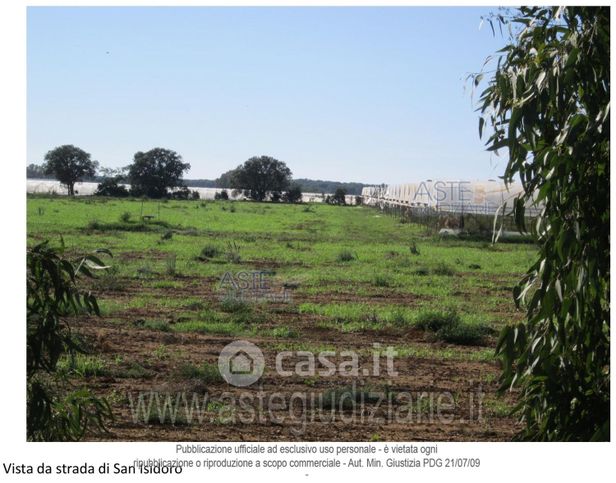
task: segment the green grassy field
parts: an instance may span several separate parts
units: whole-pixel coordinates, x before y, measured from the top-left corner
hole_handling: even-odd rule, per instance
[[[451,426],[356,425],[308,425],[302,436],[294,437],[284,426],[242,425],[246,439],[349,439],[353,440],[426,438],[446,439],[507,439],[516,426],[495,396],[497,367],[492,355],[498,327],[523,318],[514,308],[510,289],[537,255],[534,245],[445,239],[427,235],[423,227],[387,216],[372,208],[240,202],[154,201],[51,197],[28,198],[28,243],[63,241],[68,256],[76,256],[98,248],[110,249],[114,257],[107,260],[112,269],[85,284],[97,294],[103,315],[102,319],[77,318],[74,322],[93,350],[74,377],[96,390],[111,399],[120,421],[129,419],[125,393],[152,386],[175,387],[201,378],[213,399],[224,392],[224,383],[204,374],[202,364],[216,364],[217,351],[236,337],[256,342],[270,361],[278,350],[353,350],[365,355],[373,342],[395,347],[403,378],[389,387],[428,387],[427,378],[431,373],[438,386],[462,397],[462,385],[481,383],[486,395],[486,420],[473,424],[464,421],[462,408],[457,414],[461,421]],[[237,439],[228,430],[229,418],[216,416],[210,425],[165,425],[127,424],[112,426],[110,439]],[[225,296],[221,286],[226,276],[242,272],[265,271],[270,291],[286,295],[286,301],[237,302]],[[322,393],[351,383],[350,379],[315,380],[296,377],[284,382],[291,388],[317,389]],[[262,388],[266,392],[281,385],[268,366]],[[448,314],[457,319],[453,328],[439,330],[433,325]],[[379,386],[383,381],[366,377],[367,384]],[[420,372],[404,371],[409,366]],[[217,400],[213,407],[225,406]]]

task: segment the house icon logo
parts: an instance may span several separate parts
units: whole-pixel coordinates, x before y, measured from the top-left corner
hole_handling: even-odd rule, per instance
[[[265,365],[263,354],[257,346],[248,341],[240,340],[226,345],[222,350],[218,359],[218,365],[220,373],[227,383],[240,387],[249,386],[258,380],[263,373]]]

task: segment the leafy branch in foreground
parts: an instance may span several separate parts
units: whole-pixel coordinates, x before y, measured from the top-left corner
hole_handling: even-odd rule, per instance
[[[93,276],[93,271],[108,269],[96,255],[88,255],[74,263],[62,257],[62,249],[52,248],[47,241],[28,249],[27,255],[27,440],[52,441],[72,441],[81,439],[88,429],[104,430],[106,420],[111,418],[111,411],[107,402],[91,394],[87,389],[71,390],[64,376],[55,371],[61,355],[67,354],[72,357],[79,352],[84,352],[66,321],[66,317],[83,313],[99,315],[99,309],[94,295],[77,289],[78,275]],[[97,251],[109,254],[105,249]]]
[[[514,292],[516,303],[527,311],[527,322],[504,328],[496,351],[504,363],[502,389],[520,386],[521,398],[517,410],[527,424],[521,437],[532,440],[609,440],[610,364],[609,289],[609,254],[610,16],[609,7],[521,8],[507,19],[497,15],[496,20],[514,26],[515,36],[500,52],[496,69],[480,100],[480,136],[486,125],[494,129],[487,141],[488,150],[508,149],[509,158],[503,177],[508,184],[519,177],[525,191],[515,202],[513,212],[520,231],[526,231],[524,209],[530,202],[542,207],[541,214],[530,229],[539,244],[539,256]],[[480,82],[480,74],[475,77],[476,85]]]

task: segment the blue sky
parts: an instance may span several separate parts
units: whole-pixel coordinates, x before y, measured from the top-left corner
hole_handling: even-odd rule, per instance
[[[215,178],[254,155],[268,154],[286,162],[296,177],[372,183],[396,183],[438,178],[471,180],[494,178],[502,173],[505,160],[486,153],[478,137],[477,118],[465,80],[466,74],[480,69],[486,57],[505,44],[501,37],[494,38],[488,26],[479,30],[480,16],[496,8],[88,8],[28,8],[28,163],[40,163],[48,150],[60,144],[77,144],[105,167],[129,165],[135,152],[161,146],[178,151],[192,166],[187,178]]]

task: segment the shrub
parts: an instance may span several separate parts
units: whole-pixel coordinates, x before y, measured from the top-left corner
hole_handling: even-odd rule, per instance
[[[225,256],[228,262],[233,263],[240,263],[241,259],[240,252],[240,246],[236,244],[233,240],[232,242],[228,242],[226,251],[225,252]]]
[[[484,342],[486,336],[494,333],[493,329],[486,324],[482,323],[469,323],[462,320],[455,309],[449,309],[445,311],[429,311],[423,312],[415,319],[415,326],[433,333],[437,339],[453,344],[470,345],[478,345]]]
[[[129,212],[125,212],[120,215],[120,221],[124,223],[128,223],[129,222],[131,218],[131,214]]]
[[[455,274],[455,270],[451,267],[448,265],[444,263],[440,263],[435,267],[434,267],[432,271],[435,275],[444,276],[452,276]]]
[[[444,328],[454,327],[461,323],[461,319],[457,312],[453,309],[449,309],[445,311],[422,311],[417,317],[415,321],[415,326],[420,329],[427,330],[433,332],[437,332]]]
[[[117,266],[113,266],[97,277],[93,282],[93,287],[95,290],[106,291],[121,291],[125,289],[126,285],[125,281],[119,276],[119,270]]]
[[[289,189],[289,190],[284,193],[283,197],[283,201],[290,203],[298,203],[302,201],[302,195],[301,186],[297,184],[293,184]]]
[[[336,205],[346,205],[346,190],[342,188],[337,188],[332,196],[327,196],[325,200],[326,203]]]
[[[493,330],[488,325],[481,324],[460,323],[456,325],[446,326],[442,328],[437,332],[437,336],[439,339],[449,343],[465,345],[479,345],[484,342],[486,336],[492,334]]]
[[[190,191],[186,186],[182,186],[170,192],[167,192],[167,196],[172,199],[179,200],[188,200],[190,195],[191,195]]]
[[[202,248],[202,249],[198,258],[204,261],[208,259],[214,258],[220,255],[220,251],[219,248],[214,245],[207,245]]]
[[[94,194],[96,196],[121,197],[128,197],[130,193],[126,187],[120,184],[120,181],[117,177],[104,179],[101,183],[99,183]]]
[[[391,320],[391,324],[395,326],[402,327],[409,325],[410,321],[408,316],[401,310],[398,309],[392,313]]]
[[[220,307],[223,312],[232,313],[244,313],[253,311],[250,304],[240,299],[235,297],[230,296],[224,298],[221,302]]]
[[[389,280],[386,276],[382,275],[376,275],[373,280],[373,285],[377,287],[390,287],[390,284],[391,285]]]
[[[97,220],[95,219],[93,219],[89,221],[86,227],[89,230],[97,230],[101,229],[102,224]]]
[[[215,193],[214,198],[216,200],[228,200],[229,198],[228,192],[225,190],[223,190],[220,192]]]
[[[347,250],[343,250],[338,253],[337,258],[336,258],[338,262],[348,262],[356,259],[356,257],[351,251]]]

